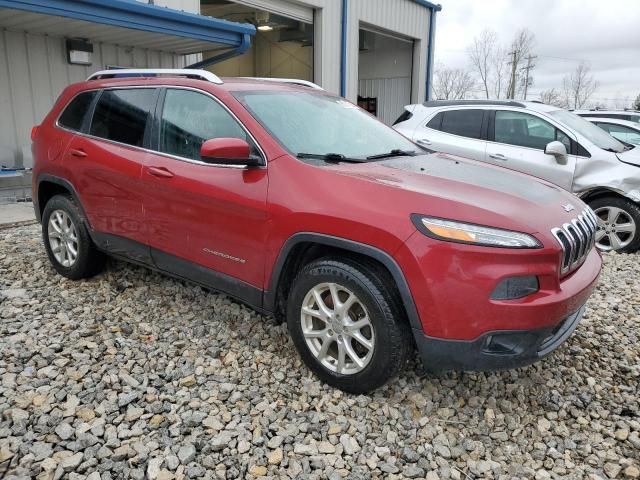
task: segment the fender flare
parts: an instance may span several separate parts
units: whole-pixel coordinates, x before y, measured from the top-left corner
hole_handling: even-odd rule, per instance
[[[79,207],[88,226],[89,222],[75,187],[67,180],[50,174],[42,174],[37,177],[35,196],[33,194],[34,206],[37,221],[41,223],[41,212],[39,194],[41,184],[44,182],[52,183],[63,187],[70,192],[71,195],[77,206]]]
[[[408,283],[399,265],[391,255],[376,247],[355,241],[329,235],[311,232],[301,232],[293,235],[286,240],[279,253],[270,277],[269,288],[264,293],[263,303],[265,310],[275,311],[276,305],[276,294],[284,266],[293,248],[300,243],[311,243],[338,248],[366,256],[378,261],[387,268],[396,284],[410,324],[412,329],[422,331],[423,329]]]

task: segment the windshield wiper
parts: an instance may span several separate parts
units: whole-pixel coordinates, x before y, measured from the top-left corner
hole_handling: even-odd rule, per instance
[[[329,162],[342,162],[361,163],[365,160],[345,156],[345,155],[338,153],[317,154],[315,153],[299,153],[295,156],[302,159],[308,158],[309,159],[318,159],[323,160]]]
[[[372,160],[388,158],[403,156],[414,156],[418,153],[416,151],[410,150],[394,149],[385,153],[373,155],[366,157],[368,160]]]
[[[604,148],[603,150],[614,153],[621,153],[620,151],[616,150],[613,148],[607,147],[609,148]]]

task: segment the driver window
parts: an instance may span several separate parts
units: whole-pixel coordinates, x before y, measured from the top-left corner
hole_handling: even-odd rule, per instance
[[[509,111],[496,111],[495,122],[495,141],[501,143],[544,150],[547,144],[556,140],[556,128],[549,123],[535,116],[521,112]]]
[[[166,153],[189,159],[202,161],[200,154],[200,146],[207,140],[217,138],[239,138],[252,144],[245,131],[227,110],[217,102],[207,95],[189,90],[167,89],[160,124],[160,151]]]

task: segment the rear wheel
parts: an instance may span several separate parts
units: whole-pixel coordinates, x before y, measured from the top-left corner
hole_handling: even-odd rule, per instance
[[[101,271],[105,262],[105,255],[96,249],[91,239],[81,211],[71,198],[65,195],[56,195],[49,200],[45,206],[42,218],[42,232],[46,251],[50,261],[57,272],[66,277],[74,280],[93,276]]]
[[[590,202],[590,206],[594,211],[598,219],[598,230],[596,233],[596,246],[603,251],[616,251],[622,253],[629,253],[637,251],[640,247],[640,208],[634,203],[628,200],[616,197],[601,197]]]
[[[296,347],[305,363],[323,381],[346,392],[365,393],[381,386],[398,374],[405,364],[413,345],[407,323],[393,295],[381,276],[373,269],[352,261],[321,259],[304,267],[294,281],[288,302],[287,315],[288,328]]]

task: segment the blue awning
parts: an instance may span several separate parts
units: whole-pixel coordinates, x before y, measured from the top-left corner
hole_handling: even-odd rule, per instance
[[[242,53],[249,45],[251,36],[255,35],[255,27],[250,24],[243,24],[185,12],[131,0],[0,0],[0,28],[67,37],[85,38],[91,41],[133,46],[180,54],[188,54],[214,50]]]

